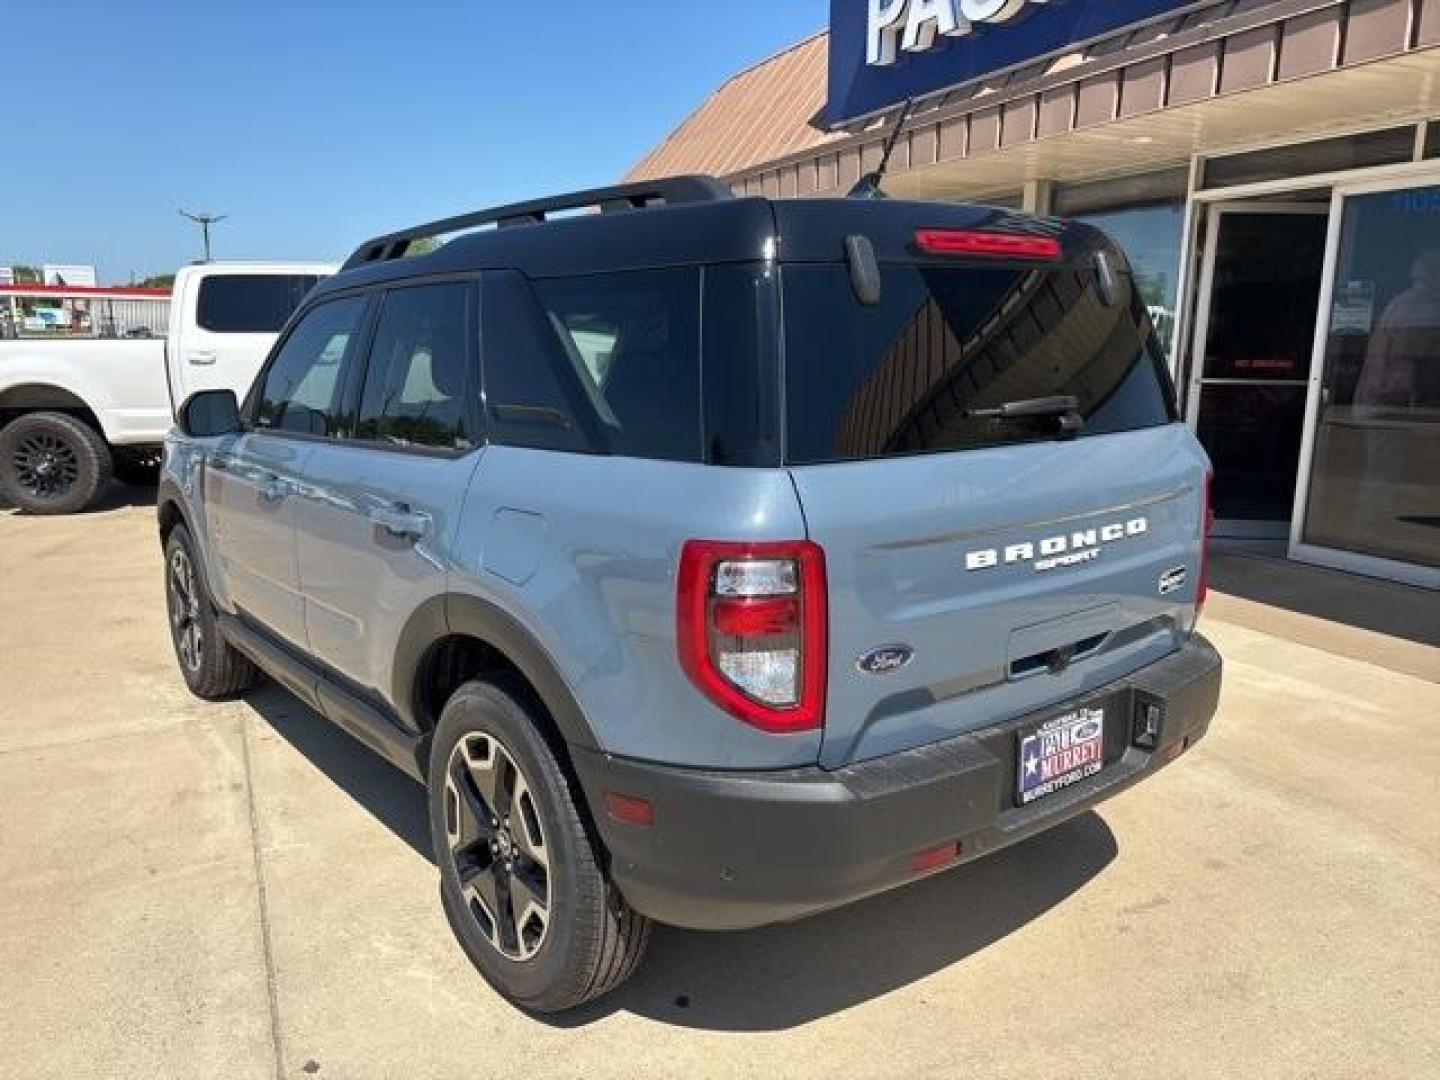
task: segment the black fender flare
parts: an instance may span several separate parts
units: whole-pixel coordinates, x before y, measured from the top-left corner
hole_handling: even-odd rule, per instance
[[[433,596],[413,612],[399,638],[392,675],[392,700],[405,727],[419,735],[422,725],[416,709],[415,688],[420,667],[432,645],[449,635],[464,635],[483,641],[504,655],[515,666],[535,690],[567,743],[594,750],[600,748],[592,729],[569,686],[547,651],[521,623],[495,604],[468,594],[450,593]]]

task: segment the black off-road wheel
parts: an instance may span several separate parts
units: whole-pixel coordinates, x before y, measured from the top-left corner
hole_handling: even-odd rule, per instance
[[[60,412],[36,412],[19,417],[0,430],[0,495],[19,508],[34,514],[55,515],[76,513],[88,507],[110,481],[113,467],[111,452],[101,435],[80,419]]]
[[[259,679],[259,671],[250,660],[231,646],[220,634],[217,617],[187,531],[183,525],[176,525],[165,543],[166,595],[172,641],[180,669],[190,691],[202,699],[216,701],[232,698],[252,687]]]
[[[573,1009],[616,988],[634,972],[649,940],[650,922],[630,909],[605,873],[598,845],[590,834],[554,748],[541,733],[537,707],[523,689],[506,680],[466,682],[448,701],[436,730],[430,752],[429,797],[432,838],[440,871],[442,900],[449,922],[467,956],[491,985],[513,1003],[539,1014]]]

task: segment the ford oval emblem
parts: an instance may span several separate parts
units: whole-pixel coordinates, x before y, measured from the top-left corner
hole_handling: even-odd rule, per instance
[[[857,669],[867,674],[878,675],[890,674],[906,666],[913,658],[915,650],[905,645],[887,645],[869,651],[858,658],[856,662]]]

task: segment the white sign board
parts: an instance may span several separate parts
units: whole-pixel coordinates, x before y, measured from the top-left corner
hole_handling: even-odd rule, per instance
[[[97,286],[97,277],[96,268],[91,265],[73,265],[45,264],[43,268],[43,283],[47,285],[93,287]]]
[[[0,286],[14,285],[14,273],[13,269],[7,266],[0,266]]]

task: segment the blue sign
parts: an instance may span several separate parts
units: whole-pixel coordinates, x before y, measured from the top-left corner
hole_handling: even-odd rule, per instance
[[[1195,0],[831,0],[828,121],[836,125],[884,110],[910,97],[919,97],[1039,59],[1073,45],[1195,4]]]

